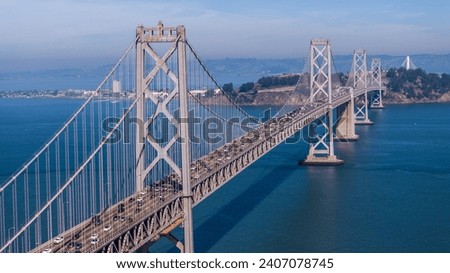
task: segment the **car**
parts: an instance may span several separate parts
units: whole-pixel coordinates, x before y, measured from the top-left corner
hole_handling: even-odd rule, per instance
[[[75,248],[76,250],[80,250],[82,247],[82,243],[78,242],[75,242]]]
[[[125,210],[125,204],[121,203],[118,205],[118,213],[123,213]]]
[[[142,206],[143,202],[143,198],[141,197],[140,196],[137,200],[137,206],[140,207]]]
[[[142,196],[146,194],[148,192],[144,191],[141,191],[140,194]]]
[[[72,248],[76,246],[76,242],[72,241],[70,241],[67,245],[68,248]]]
[[[135,201],[135,197],[134,199],[133,197],[129,199],[129,203],[133,203]]]
[[[56,237],[53,241],[53,243],[58,244],[62,242],[63,242],[64,238],[65,237],[60,236]]]
[[[116,221],[120,218],[116,215],[113,216],[113,221]]]
[[[107,225],[103,227],[103,230],[107,232],[107,231],[111,230],[112,226],[111,228],[111,225]]]
[[[51,248],[47,248],[43,250],[42,253],[52,253],[52,249]]]
[[[98,236],[99,238],[98,234],[92,234],[91,238],[90,236],[91,242],[91,244],[95,244],[94,245],[98,243]]]
[[[92,221],[91,219],[92,223],[93,223],[97,226],[98,226],[102,224],[102,219],[101,221],[100,215],[95,215],[92,217]]]

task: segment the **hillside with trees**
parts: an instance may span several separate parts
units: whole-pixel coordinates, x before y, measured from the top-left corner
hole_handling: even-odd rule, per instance
[[[285,74],[287,75],[271,76],[267,76],[260,78],[257,82],[261,87],[262,88],[266,88],[284,86],[291,86],[296,85],[299,79],[300,75],[296,74]]]
[[[291,97],[292,92],[299,91],[296,93],[302,93],[301,91],[306,88],[306,83],[307,74],[302,74],[304,75],[289,73],[269,76],[264,76],[260,78],[255,82],[247,82],[242,84],[238,87],[234,88],[232,83],[223,84],[223,89],[236,103],[244,105],[282,105],[289,101],[292,103],[299,103],[299,101],[304,99],[304,94],[299,94],[294,98]]]
[[[391,68],[386,73],[386,85],[388,90],[387,97],[388,102],[394,103],[396,102],[400,103],[405,102],[423,102],[442,101],[446,101],[447,94],[450,90],[450,75],[445,73],[441,74],[431,73],[427,73],[420,68],[407,70],[404,68]]]
[[[450,102],[450,75],[445,73],[441,74],[433,73],[428,73],[421,69],[390,68],[384,75],[384,83],[387,88],[384,101],[387,103],[406,103],[429,102]],[[309,74],[291,74],[293,73],[260,77],[256,82],[247,82],[242,84],[238,87],[234,87],[232,83],[228,83],[223,86],[223,90],[238,104],[253,105],[271,104],[276,105],[282,105],[285,103],[299,103],[309,95]],[[341,73],[337,73],[332,76],[333,86],[343,86],[347,81],[347,75]],[[292,92],[297,95],[296,99],[291,96]]]

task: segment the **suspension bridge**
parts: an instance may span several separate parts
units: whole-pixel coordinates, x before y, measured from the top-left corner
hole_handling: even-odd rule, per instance
[[[380,59],[373,59],[368,71],[366,50],[358,49],[354,51],[352,68],[346,83],[338,86],[333,81],[333,60],[330,41],[321,39],[311,41],[308,61],[309,95],[308,100],[302,105],[285,104],[272,118],[264,122],[248,114],[233,102],[211,75],[188,40],[184,26],[167,27],[160,23],[155,27],[137,26],[135,39],[118,62],[91,96],[37,153],[6,181],[0,184],[0,252],[134,252],[145,251],[155,242],[165,236],[183,252],[194,252],[192,209],[246,168],[300,130],[309,128],[311,144],[304,165],[338,165],[344,162],[334,154],[334,140],[353,141],[359,139],[355,132],[355,124],[370,125],[368,108],[382,108],[382,73]],[[183,237],[180,241],[171,233],[177,226],[183,229]]]

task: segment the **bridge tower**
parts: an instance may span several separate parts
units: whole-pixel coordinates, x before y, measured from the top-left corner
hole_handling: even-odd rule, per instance
[[[376,86],[379,87],[378,92],[374,92],[372,93],[372,97],[371,108],[374,109],[380,109],[384,108],[382,97],[382,75],[381,62],[380,58],[373,58],[371,64],[371,80],[372,86]]]
[[[353,73],[353,88],[356,89],[364,88],[365,89],[364,95],[359,97],[356,103],[355,124],[362,125],[371,125],[374,123],[369,119],[368,106],[369,105],[368,98],[367,85],[368,87],[367,76],[368,72],[367,70],[366,49],[354,49],[352,69]]]
[[[316,134],[317,142],[313,143],[310,143],[309,153],[303,163],[305,165],[338,165],[343,164],[343,160],[338,159],[334,153],[333,113],[332,100],[332,76],[331,72],[332,64],[331,45],[329,40],[315,39],[310,42],[310,93],[309,102],[312,104],[323,104],[328,110],[328,114],[318,119],[317,125],[315,122],[309,126],[309,131],[315,133],[319,126],[323,127],[324,131],[323,135]]]
[[[136,95],[137,101],[136,117],[140,124],[136,128],[136,191],[144,190],[146,178],[152,168],[160,161],[165,161],[177,175],[181,178],[183,194],[184,230],[184,246],[177,242],[181,251],[190,253],[194,251],[193,238],[192,197],[190,175],[190,156],[188,114],[186,51],[186,31],[184,26],[166,27],[160,22],[157,27],[149,28],[138,26],[136,32]],[[159,115],[165,116],[176,129],[176,134],[163,145],[155,141],[148,128]],[[162,97],[155,92],[150,90],[149,86],[159,73],[165,73],[172,82],[173,89],[163,90],[168,93]],[[181,142],[181,167],[172,159],[168,155],[168,151],[177,142]],[[147,161],[146,149],[149,145],[157,151],[157,156],[149,165]],[[177,58],[177,71],[172,71],[169,67],[168,60],[174,53]],[[169,103],[178,103],[179,109],[179,118],[168,110]],[[157,106],[154,114],[146,113],[147,103],[152,103]],[[155,50],[162,43],[169,47],[163,55]],[[173,235],[169,239],[174,240]]]
[[[407,70],[415,69],[417,68],[413,62],[412,61],[410,56],[408,55],[405,60],[402,64],[402,68],[403,67]]]

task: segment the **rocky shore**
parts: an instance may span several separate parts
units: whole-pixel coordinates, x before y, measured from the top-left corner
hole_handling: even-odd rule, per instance
[[[445,93],[439,96],[428,97],[416,98],[409,98],[404,94],[392,92],[387,92],[383,98],[383,102],[387,104],[404,104],[425,103],[446,103],[450,102],[450,92]]]

